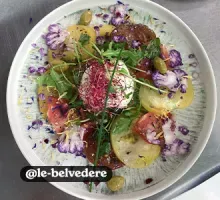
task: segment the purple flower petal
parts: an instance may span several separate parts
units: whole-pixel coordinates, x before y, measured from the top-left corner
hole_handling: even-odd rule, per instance
[[[48,27],[48,31],[51,32],[55,33],[59,33],[60,29],[60,26],[57,24],[52,24]]]
[[[165,144],[166,144],[168,145],[173,143],[176,138],[175,133],[172,129],[172,122],[173,124],[172,120],[168,119],[162,127],[164,134]]]
[[[189,143],[185,143],[185,142],[179,139],[175,139],[175,141],[170,145],[166,145],[162,152],[162,156],[170,156],[179,155],[183,155],[189,152],[190,148],[190,144]]]
[[[104,14],[103,16],[103,20],[106,20],[110,17],[109,16],[108,14]]]
[[[40,48],[39,51],[41,58],[41,59],[46,55],[44,51],[44,48]]]
[[[71,153],[76,155],[77,156],[85,156],[83,153],[84,145],[83,140],[83,136],[85,132],[85,129],[78,126],[72,126],[71,129],[67,130],[60,136],[57,146],[58,150],[62,153]]]
[[[174,68],[178,66],[182,66],[183,65],[181,56],[180,52],[179,52],[176,50],[171,50],[170,53],[169,58],[170,56],[170,67]]]
[[[160,87],[163,86],[167,87],[172,91],[176,91],[176,87],[177,89],[179,85],[179,82],[175,73],[171,71],[167,71],[167,73],[163,75],[161,74],[157,71],[152,74],[152,78],[156,87]]]
[[[124,22],[124,18],[118,17],[113,17],[111,20],[111,24],[115,26],[117,26],[123,24],[124,24],[125,20]]]
[[[44,123],[40,120],[38,119],[34,121],[33,120],[31,127],[31,128],[35,129],[39,129],[43,124]]]
[[[96,39],[96,43],[99,45],[103,45],[105,41],[105,37],[103,36],[98,36]]]
[[[172,99],[174,96],[175,92],[172,92],[172,91],[168,93],[168,98]]]
[[[46,99],[44,94],[43,93],[39,93],[41,94],[38,94],[38,98],[41,100],[45,100]]]
[[[37,46],[37,45],[38,44],[34,43],[30,45],[34,48],[38,47]]]
[[[61,30],[61,29],[58,25],[54,24],[56,25],[50,25],[48,29],[49,31],[46,35],[45,37],[46,43],[49,47],[50,49],[55,50],[59,47],[63,47],[64,43],[64,42],[66,38],[69,34],[66,30]]]
[[[117,42],[122,42],[126,41],[126,38],[123,36],[113,36],[113,41],[119,43]]]
[[[29,73],[32,74],[36,72],[37,70],[36,71],[35,67],[32,67],[32,66],[28,68]]]
[[[137,48],[141,46],[141,42],[137,41],[138,40],[133,40],[132,43],[132,48]]]
[[[118,4],[120,5],[115,5],[115,8],[114,13],[116,17],[119,17],[124,18],[127,13],[128,9],[128,6],[123,4]]]
[[[188,128],[185,126],[179,126],[178,129],[183,135],[187,135],[189,132]]]
[[[50,40],[57,38],[57,33],[51,33],[49,32],[45,37],[46,40],[49,44]]]
[[[100,30],[99,26],[94,26],[94,29],[96,33],[96,36],[99,36],[100,34]]]
[[[150,142],[148,143],[159,145],[160,143],[160,139],[159,141],[156,137],[156,132],[153,131],[153,132],[150,130],[148,130],[146,134],[146,139]]]
[[[44,67],[39,67],[37,70],[38,73],[42,75],[43,74],[48,70]]]

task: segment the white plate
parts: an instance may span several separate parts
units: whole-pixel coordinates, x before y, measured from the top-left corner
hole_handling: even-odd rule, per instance
[[[189,155],[182,157],[177,156],[171,158],[164,162],[159,158],[147,168],[143,169],[135,169],[123,168],[117,170],[113,173],[123,175],[126,179],[126,183],[124,189],[116,193],[110,193],[104,184],[100,184],[91,195],[88,191],[87,186],[82,183],[51,183],[56,187],[72,195],[86,199],[112,199],[112,194],[117,199],[138,199],[147,197],[157,193],[168,187],[176,181],[187,172],[197,159],[204,148],[209,138],[215,117],[216,105],[216,92],[214,76],[210,62],[206,53],[200,42],[194,34],[181,20],[168,10],[151,1],[137,0],[136,1],[128,0],[124,3],[127,3],[138,12],[133,12],[133,16],[136,22],[145,23],[153,29],[161,39],[162,43],[169,45],[171,43],[175,45],[175,49],[179,50],[182,54],[184,64],[184,68],[189,74],[193,76],[193,83],[195,90],[195,98],[192,105],[188,108],[184,110],[174,111],[179,124],[187,125],[190,131],[189,135],[184,137],[177,133],[183,140],[191,143],[191,151]],[[79,18],[80,13],[72,14],[83,9],[99,6],[106,6],[116,3],[112,0],[103,1],[99,0],[90,1],[84,0],[74,0],[56,9],[47,16],[35,26],[22,43],[16,55],[12,65],[8,81],[7,96],[7,107],[10,124],[16,141],[23,154],[31,165],[82,165],[88,162],[84,159],[79,157],[75,158],[72,154],[61,154],[49,144],[45,144],[43,140],[48,137],[50,142],[55,137],[46,132],[43,127],[38,131],[26,129],[36,117],[40,117],[36,100],[36,84],[28,74],[28,68],[30,65],[39,66],[44,64],[45,57],[41,60],[37,59],[33,59],[34,51],[38,51],[30,45],[35,42],[40,47],[46,48],[43,40],[41,36],[49,25],[53,23],[60,23],[65,26],[75,23]],[[153,178],[153,182],[148,185],[144,184],[144,180],[148,178]],[[196,57],[191,58],[188,55],[193,53]],[[98,8],[94,11],[100,12]],[[34,101],[30,98],[34,96]]]

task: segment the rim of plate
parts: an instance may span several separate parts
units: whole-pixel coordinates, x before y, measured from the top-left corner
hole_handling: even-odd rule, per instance
[[[156,11],[160,11],[163,15],[184,30],[185,34],[190,37],[192,41],[196,46],[200,56],[197,55],[198,61],[202,60],[203,65],[207,65],[206,69],[203,69],[209,77],[209,86],[206,90],[206,110],[203,128],[197,142],[194,146],[192,151],[182,164],[173,172],[162,181],[148,188],[138,191],[122,194],[114,195],[114,199],[140,199],[148,197],[160,192],[173,184],[183,176],[193,165],[199,157],[204,149],[211,134],[211,131],[214,123],[217,105],[217,93],[214,75],[211,63],[206,52],[201,43],[191,29],[177,16],[167,9],[154,2],[147,0],[136,0],[135,2],[131,0],[125,0],[125,2],[135,7],[143,8],[148,6],[148,10],[152,9]],[[100,4],[108,6],[117,2],[114,0],[93,0],[91,3],[86,0],[74,0],[59,7],[50,13],[39,22],[30,32],[26,37],[20,46],[16,54],[11,67],[8,80],[7,89],[7,95],[6,99],[8,116],[13,135],[22,153],[28,162],[33,166],[42,166],[44,164],[33,151],[30,151],[30,146],[23,140],[22,133],[22,128],[19,122],[19,115],[17,102],[17,87],[18,75],[23,66],[29,48],[31,43],[38,38],[44,28],[48,26],[52,22],[57,21],[64,16],[85,8],[99,6]],[[71,185],[67,183],[55,183],[50,183],[65,192],[76,197],[86,199],[112,199],[113,195],[109,195],[94,193],[90,193],[84,190],[76,190],[74,191]]]

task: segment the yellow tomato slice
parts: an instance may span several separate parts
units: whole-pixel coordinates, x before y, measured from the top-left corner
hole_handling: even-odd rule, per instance
[[[114,131],[111,131],[111,142],[114,152],[118,158],[120,160],[127,166],[131,168],[142,168],[146,167],[152,163],[160,154],[161,148],[159,145],[156,145],[150,144],[143,140],[139,135],[132,132],[132,124],[131,127],[130,127],[125,131],[114,133]],[[119,120],[119,117],[118,119],[115,120]],[[113,129],[111,130],[114,130],[114,126]],[[125,116],[120,116],[123,117]]]
[[[182,93],[179,91],[175,93],[173,98],[170,99],[167,94],[159,94],[159,92],[151,89],[149,87],[141,86],[139,94],[140,101],[143,107],[150,112],[152,112],[159,115],[164,115],[173,110],[179,108],[185,108],[189,106],[192,102],[194,97],[194,91],[191,79],[188,79],[188,86],[187,91],[186,93]]]

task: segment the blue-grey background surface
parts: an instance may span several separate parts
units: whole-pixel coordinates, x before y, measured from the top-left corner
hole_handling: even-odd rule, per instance
[[[40,21],[43,17],[56,8],[69,1],[67,0],[0,0],[0,131],[0,199],[5,200],[61,200],[72,200],[77,198],[68,195],[57,189],[48,183],[27,183],[22,181],[19,174],[22,167],[28,164],[18,148],[12,135],[8,121],[6,109],[6,102],[5,98],[7,81],[8,75],[13,58],[19,46],[32,27]],[[156,2],[169,9],[182,19],[194,32],[198,37],[204,46],[212,63],[216,79],[218,93],[220,93],[220,0],[153,0]],[[176,183],[164,191],[146,200],[169,200],[201,182],[220,171],[220,112],[217,111],[216,119],[211,137],[203,153],[196,163],[187,174]],[[30,17],[34,20],[30,24]]]

